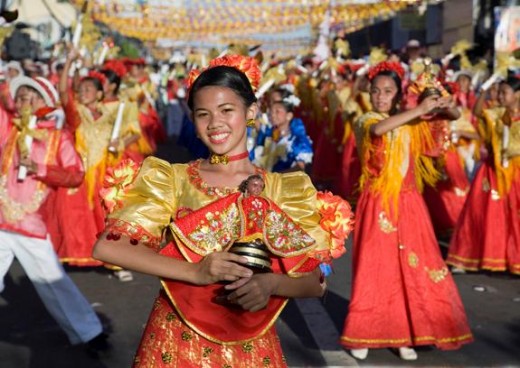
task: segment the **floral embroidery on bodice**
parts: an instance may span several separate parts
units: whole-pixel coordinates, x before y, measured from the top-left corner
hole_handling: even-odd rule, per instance
[[[190,183],[198,190],[209,196],[224,197],[231,194],[238,192],[238,187],[233,188],[229,187],[221,187],[211,186],[203,180],[200,174],[200,165],[203,159],[199,159],[191,162],[188,164],[187,171]],[[255,165],[256,174],[260,174],[265,178],[265,170]]]

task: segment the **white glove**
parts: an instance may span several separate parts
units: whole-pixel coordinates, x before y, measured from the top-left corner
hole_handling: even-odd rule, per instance
[[[483,77],[484,77],[485,73],[484,71],[480,70],[474,74],[472,78],[471,85],[472,89],[476,89],[476,88]]]
[[[441,61],[442,65],[447,66],[449,64],[450,60],[454,58],[456,55],[452,53],[450,53],[441,59]]]
[[[487,81],[482,84],[481,89],[483,91],[487,91],[500,77],[501,76],[497,73],[494,73]]]
[[[368,73],[370,66],[367,62],[365,65],[356,71],[356,76],[360,77]]]
[[[45,116],[47,120],[48,119],[55,119],[56,121],[56,129],[60,130],[62,129],[64,125],[65,115],[64,111],[61,109],[57,109],[53,111]]]

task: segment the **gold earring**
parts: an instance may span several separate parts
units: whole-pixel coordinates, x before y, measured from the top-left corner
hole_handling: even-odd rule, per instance
[[[246,122],[246,126],[249,127],[253,128],[256,127],[255,120],[256,119],[248,119]]]

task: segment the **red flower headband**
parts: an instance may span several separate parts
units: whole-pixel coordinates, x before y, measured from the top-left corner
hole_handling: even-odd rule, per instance
[[[97,79],[100,82],[102,86],[104,86],[107,80],[106,76],[103,74],[97,71],[93,70],[91,70],[85,78],[82,79],[89,78]]]
[[[201,70],[197,69],[193,69],[189,72],[187,83],[188,89],[190,89],[195,81],[202,72],[208,69],[219,66],[227,66],[235,68],[245,74],[249,81],[254,91],[256,91],[260,83],[261,76],[261,72],[257,62],[254,58],[240,55],[225,55],[225,56],[218,58],[212,60],[207,68]]]
[[[384,71],[392,71],[396,73],[399,77],[402,81],[403,80],[405,73],[404,69],[403,68],[399,62],[382,61],[370,69],[368,75],[368,79],[371,81],[380,73]]]
[[[110,59],[112,60],[109,60],[104,63],[103,70],[111,70],[121,78],[122,78],[126,75],[127,71],[127,69],[122,61],[114,59]]]

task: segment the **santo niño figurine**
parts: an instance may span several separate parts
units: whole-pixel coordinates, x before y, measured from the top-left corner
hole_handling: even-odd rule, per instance
[[[271,261],[269,257],[269,250],[260,238],[257,238],[247,242],[246,239],[235,241],[229,251],[247,258],[248,262],[246,266],[255,272],[271,272]],[[250,176],[240,184],[239,189],[246,201],[250,201],[252,197],[256,197],[260,196],[265,186],[262,176],[258,174]]]
[[[248,262],[243,265],[249,268],[255,273],[264,273],[268,272],[283,273],[291,269],[300,262],[319,262],[308,258],[306,254],[315,247],[315,240],[308,234],[272,201],[261,195],[265,187],[264,177],[258,173],[250,176],[239,185],[238,191],[230,194],[194,211],[188,213],[172,222],[170,226],[176,246],[185,254],[199,254],[203,250],[211,249],[215,251],[229,251],[247,258]],[[225,290],[221,284],[214,289],[211,299],[214,303],[228,307],[234,307],[234,302],[228,299],[229,291]],[[170,247],[166,246],[160,253],[167,255]],[[269,309],[278,303],[273,300],[273,305]]]
[[[245,257],[249,260],[246,266],[256,272],[272,272],[272,257],[287,257],[307,251],[314,245],[314,240],[285,214],[275,203],[261,195],[265,185],[262,175],[256,174],[250,176],[240,184],[238,191],[215,201],[174,221],[171,226],[176,241],[194,251],[201,247],[219,250],[227,250]],[[272,226],[276,224],[281,224],[284,226]],[[299,243],[297,247],[290,246]],[[213,235],[208,237],[209,232]]]

